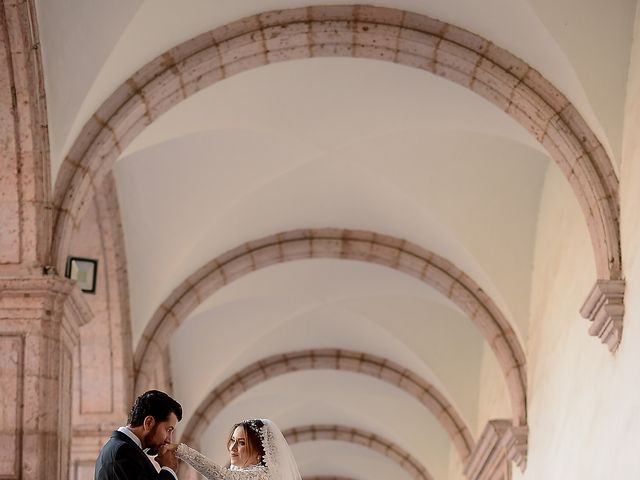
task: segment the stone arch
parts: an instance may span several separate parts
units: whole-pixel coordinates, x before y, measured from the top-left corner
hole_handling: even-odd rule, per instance
[[[462,310],[476,326],[493,350],[501,367],[511,399],[514,425],[526,425],[527,410],[526,401],[526,360],[524,352],[509,322],[487,294],[466,274],[446,259],[407,241],[370,232],[326,228],[283,232],[241,245],[212,260],[194,273],[175,289],[157,310],[145,329],[136,349],[135,359],[136,371],[136,393],[153,386],[160,388],[170,388],[169,380],[156,379],[155,375],[167,357],[164,353],[175,330],[202,301],[227,284],[249,273],[274,264],[309,258],[335,258],[369,262],[385,266],[416,277],[446,296]]]
[[[329,440],[353,443],[375,451],[391,459],[416,480],[432,480],[433,478],[426,468],[416,459],[406,451],[393,442],[376,434],[360,429],[336,425],[309,425],[287,429],[282,432],[289,444],[320,440]]]
[[[420,14],[388,8],[353,5],[349,6],[317,6],[267,12],[237,21],[200,35],[169,50],[146,65],[120,86],[103,104],[84,127],[63,163],[57,179],[54,199],[56,212],[55,231],[51,253],[53,262],[60,268],[65,260],[71,235],[87,203],[124,148],[148,125],[170,108],[196,92],[234,74],[272,63],[305,58],[333,56],[377,59],[422,69],[463,85],[496,105],[521,124],[541,143],[561,169],[571,185],[585,215],[593,246],[598,280],[620,280],[622,276],[619,224],[619,182],[606,151],[575,107],[542,75],[516,56],[479,36],[455,26]]]
[[[198,444],[202,434],[224,407],[243,393],[260,383],[275,377],[296,371],[317,370],[336,370],[353,372],[371,376],[391,384],[407,392],[428,408],[444,429],[457,450],[463,463],[468,459],[475,447],[475,443],[468,427],[455,408],[437,388],[413,372],[390,360],[361,352],[338,349],[317,349],[277,354],[253,363],[225,380],[209,393],[193,413],[182,434],[181,441],[187,444]]]
[[[356,444],[372,450],[392,460],[416,480],[434,480],[426,468],[416,459],[406,451],[393,442],[376,434],[360,429],[347,427],[339,425],[307,425],[288,429],[282,432],[289,444],[299,443],[318,440],[341,441]],[[193,478],[189,475],[190,471],[182,464],[178,473],[180,478]],[[325,479],[338,478],[342,477],[316,477]]]

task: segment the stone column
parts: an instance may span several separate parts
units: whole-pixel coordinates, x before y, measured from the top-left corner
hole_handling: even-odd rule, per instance
[[[54,276],[27,278],[0,278],[0,398],[0,478],[27,480],[35,479],[67,480],[69,476],[72,382],[72,355],[79,339],[79,327],[90,319],[90,311],[78,287],[71,281]]]

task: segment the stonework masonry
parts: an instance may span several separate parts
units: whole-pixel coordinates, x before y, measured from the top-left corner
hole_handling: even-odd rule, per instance
[[[90,319],[90,310],[78,288],[70,281],[54,277],[27,279],[0,279],[0,382],[2,389],[3,422],[0,433],[3,447],[0,451],[0,477],[16,479],[68,478],[71,436],[71,412],[73,353],[79,342],[79,328]]]

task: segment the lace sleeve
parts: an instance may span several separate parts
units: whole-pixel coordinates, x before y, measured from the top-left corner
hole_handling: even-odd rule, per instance
[[[215,463],[197,451],[184,444],[179,444],[176,452],[176,456],[183,461],[187,463],[209,480],[269,480],[266,467],[259,465],[245,469],[232,471]]]

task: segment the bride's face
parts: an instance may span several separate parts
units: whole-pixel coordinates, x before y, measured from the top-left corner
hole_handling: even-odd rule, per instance
[[[235,466],[240,467],[245,467],[257,464],[258,462],[258,452],[252,449],[243,426],[238,426],[234,431],[229,441],[228,447],[230,458],[230,463]]]

